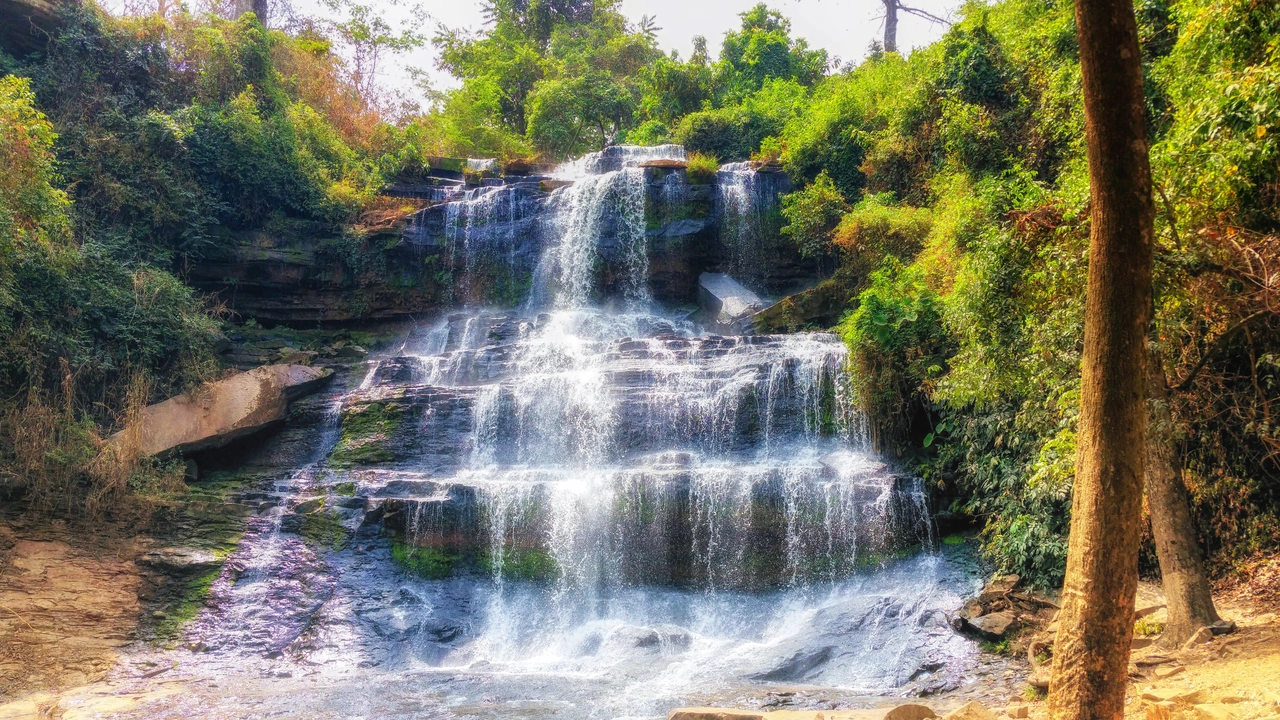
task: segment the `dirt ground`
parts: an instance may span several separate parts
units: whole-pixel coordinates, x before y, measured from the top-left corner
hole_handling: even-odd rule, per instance
[[[131,542],[105,539],[88,547],[76,547],[59,538],[57,531],[31,534],[0,524],[0,699],[12,699],[37,690],[71,688],[101,679],[115,665],[118,649],[132,641],[140,610],[138,595],[140,574],[133,560],[137,553]]]

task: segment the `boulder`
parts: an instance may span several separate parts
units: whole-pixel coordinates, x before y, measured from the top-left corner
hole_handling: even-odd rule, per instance
[[[839,271],[835,276],[821,282],[814,287],[788,296],[752,316],[752,322],[756,332],[762,334],[795,332],[807,328],[829,328],[836,324],[847,307],[850,299],[855,293],[856,278]]]
[[[982,704],[976,701],[971,701],[965,705],[943,716],[943,720],[996,720],[996,715],[989,710]]]
[[[764,307],[764,302],[754,293],[729,276],[721,273],[702,273],[699,278],[699,298],[700,314],[704,324],[713,329],[740,334],[751,329],[749,317]]]
[[[1190,649],[1203,644],[1210,642],[1214,635],[1213,631],[1210,627],[1206,626],[1197,630],[1183,645],[1184,650]]]
[[[977,617],[964,619],[965,629],[985,639],[992,640],[1002,639],[1015,625],[1018,618],[1017,613],[1011,610],[1006,610]]]
[[[290,400],[312,391],[332,376],[331,370],[299,365],[273,365],[258,368],[207,384],[196,390],[145,408],[138,423],[111,436],[109,443],[118,446],[129,446],[145,456],[167,453],[184,453],[221,447],[236,439],[252,434],[284,419]]]

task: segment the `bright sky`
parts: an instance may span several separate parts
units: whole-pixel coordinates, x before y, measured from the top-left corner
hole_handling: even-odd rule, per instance
[[[791,19],[793,36],[806,38],[812,47],[822,48],[845,61],[864,59],[871,42],[883,35],[882,6],[878,0],[770,0],[768,5]],[[664,51],[677,50],[686,60],[692,52],[694,35],[705,35],[712,55],[717,55],[724,33],[741,25],[738,15],[754,6],[760,0],[622,0],[622,13],[634,23],[644,14],[657,18],[659,44]],[[436,55],[433,47],[428,45],[410,54],[391,58],[378,70],[383,85],[416,97],[406,67],[416,67],[428,72],[435,89],[455,88],[456,80],[435,68]],[[432,36],[438,24],[453,28],[483,29],[482,0],[421,0],[421,7],[431,16],[423,28]],[[946,27],[903,13],[899,22],[898,45],[903,52],[926,45],[940,38]],[[914,0],[911,5],[942,17],[951,17],[962,4],[960,0]],[[413,0],[404,0],[398,4],[386,3],[386,17],[404,22],[409,19]],[[291,0],[296,13],[324,15],[319,0]]]

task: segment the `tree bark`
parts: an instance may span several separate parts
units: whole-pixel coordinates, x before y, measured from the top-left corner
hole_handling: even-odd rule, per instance
[[[1131,0],[1076,0],[1091,191],[1091,231],[1081,388],[1081,409],[1068,557],[1048,701],[1054,720],[1123,718],[1136,589],[1146,442],[1145,372],[1147,335],[1151,309],[1154,210],[1146,133],[1142,72],[1136,24]]]
[[[884,52],[897,52],[897,47],[896,40],[898,21],[898,0],[882,0],[885,8],[884,47]]]
[[[1197,629],[1220,621],[1215,607],[1190,511],[1188,493],[1181,477],[1181,468],[1172,440],[1172,420],[1168,404],[1168,387],[1160,353],[1153,349],[1148,358],[1147,382],[1149,419],[1146,476],[1146,490],[1152,526],[1167,603],[1168,618],[1161,641],[1164,645],[1181,646]]]

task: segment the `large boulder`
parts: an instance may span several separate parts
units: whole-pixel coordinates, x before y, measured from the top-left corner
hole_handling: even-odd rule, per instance
[[[289,401],[314,389],[331,377],[331,370],[299,365],[282,364],[261,367],[207,384],[196,390],[147,407],[138,423],[112,435],[109,442],[135,450],[142,455],[157,455],[165,453],[185,453],[220,447],[234,440],[259,431],[286,418]]]
[[[701,322],[710,329],[724,333],[739,334],[747,334],[752,331],[750,317],[766,306],[760,297],[729,276],[721,273],[702,273],[699,278],[699,298]]]

